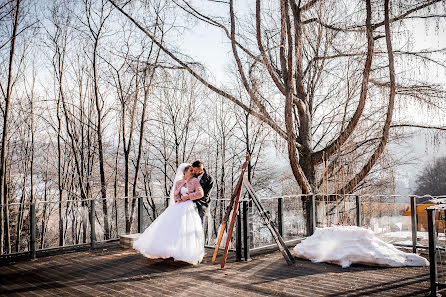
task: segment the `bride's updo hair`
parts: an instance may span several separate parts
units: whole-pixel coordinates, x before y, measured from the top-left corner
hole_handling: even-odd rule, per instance
[[[185,172],[187,172],[191,167],[192,169],[192,165],[190,164],[189,164],[185,166],[183,172],[183,176]]]

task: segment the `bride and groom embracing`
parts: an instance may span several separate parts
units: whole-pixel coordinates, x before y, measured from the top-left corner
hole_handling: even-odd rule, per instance
[[[135,241],[133,247],[146,257],[151,258],[168,258],[172,257],[176,260],[196,264],[202,261],[204,254],[204,233],[203,226],[204,221],[210,201],[209,195],[213,185],[213,181],[212,177],[208,175],[201,161],[196,161],[191,164],[183,163],[178,167],[170,194],[169,205],[166,209],[141,235],[139,239]]]

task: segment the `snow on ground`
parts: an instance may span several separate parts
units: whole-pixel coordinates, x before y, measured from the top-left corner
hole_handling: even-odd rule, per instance
[[[391,244],[387,243],[376,237],[373,231],[364,228],[353,226],[333,226],[335,227],[317,228],[314,234],[295,246],[293,254],[297,257],[311,260],[313,262],[325,262],[337,264],[344,268],[348,267],[352,264],[361,264],[375,266],[395,267],[410,266],[426,266],[430,264],[426,259],[418,255],[404,252],[397,249]]]
[[[377,237],[388,243],[399,245],[405,245],[412,246],[412,235],[411,231],[397,231],[395,232],[391,232],[375,233]],[[424,245],[424,246],[428,245],[428,232],[418,231],[417,234],[417,239],[418,245]],[[437,241],[438,239],[437,245],[444,246],[446,239],[445,233],[437,233]]]
[[[402,240],[411,239],[412,235],[411,231],[397,231],[393,232],[387,232],[380,234],[376,234],[380,237],[385,238],[391,238],[397,240]],[[417,232],[417,239],[420,240],[428,240],[428,232],[418,231]],[[438,239],[445,240],[445,234],[443,233],[437,233]]]

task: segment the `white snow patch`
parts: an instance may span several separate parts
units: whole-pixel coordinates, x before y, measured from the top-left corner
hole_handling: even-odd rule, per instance
[[[297,257],[311,260],[313,262],[325,262],[337,264],[344,268],[348,267],[352,264],[361,264],[375,266],[393,267],[412,266],[428,266],[429,262],[424,258],[418,255],[404,252],[395,248],[392,244],[386,243],[375,236],[374,232],[364,228],[353,226],[333,226],[335,227],[317,228],[314,234],[295,246],[293,254]]]

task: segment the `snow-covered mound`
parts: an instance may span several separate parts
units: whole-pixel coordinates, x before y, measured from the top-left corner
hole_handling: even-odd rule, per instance
[[[334,226],[336,227],[317,228],[314,234],[295,246],[294,251],[295,256],[301,258],[308,259],[314,262],[327,262],[337,264],[344,268],[348,267],[352,264],[362,264],[376,266],[394,267],[409,266],[428,266],[429,262],[424,258],[418,255],[401,251],[396,248],[391,244],[386,243],[376,237],[373,231],[367,229],[354,226]]]

